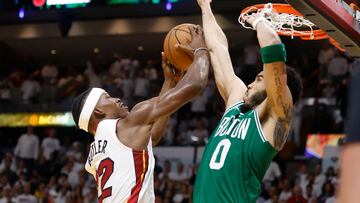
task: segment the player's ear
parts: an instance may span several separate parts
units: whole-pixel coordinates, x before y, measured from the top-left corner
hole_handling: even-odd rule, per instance
[[[93,112],[93,113],[97,119],[101,119],[106,117],[106,115],[99,107],[95,107],[95,108]]]

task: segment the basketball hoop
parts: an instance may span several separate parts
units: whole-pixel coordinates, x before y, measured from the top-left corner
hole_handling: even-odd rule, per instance
[[[303,40],[311,40],[330,39],[330,42],[340,50],[344,52],[346,50],[340,46],[341,45],[331,38],[330,38],[328,34],[322,30],[309,20],[304,17],[301,13],[294,9],[291,5],[287,4],[276,4],[269,3],[265,4],[259,4],[250,6],[244,9],[241,13],[238,20],[243,27],[247,29],[255,29],[247,24],[245,19],[253,13],[257,13],[266,19],[266,23],[274,29],[279,35],[286,36],[290,36],[291,38],[298,37]]]

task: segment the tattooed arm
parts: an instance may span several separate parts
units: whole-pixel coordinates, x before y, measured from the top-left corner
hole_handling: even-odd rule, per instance
[[[267,136],[268,140],[276,150],[281,150],[285,143],[287,138],[290,125],[293,104],[292,99],[291,93],[287,85],[287,77],[286,66],[284,62],[280,61],[281,62],[276,62],[264,64],[263,71],[266,92],[267,94],[267,107],[269,114],[271,120],[275,122],[273,136]],[[257,35],[259,43],[261,48],[272,45],[278,44],[282,43],[277,33],[268,25],[264,21],[260,21],[256,26]],[[249,23],[253,22],[256,16],[248,20]]]

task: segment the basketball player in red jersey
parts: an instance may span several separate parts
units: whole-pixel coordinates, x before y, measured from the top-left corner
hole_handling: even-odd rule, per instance
[[[193,55],[194,60],[181,80],[171,89],[171,79],[165,57],[163,57],[163,67],[166,78],[161,92],[159,96],[139,103],[133,107],[130,112],[120,99],[111,97],[110,95],[100,88],[93,88],[83,93],[76,98],[73,104],[72,111],[75,122],[78,127],[94,135],[95,141],[91,144],[90,151],[86,164],[86,170],[95,177],[97,185],[99,202],[108,203],[150,203],[155,201],[154,195],[153,182],[154,159],[152,148],[153,140],[157,141],[161,136],[162,132],[166,125],[167,121],[167,117],[189,101],[203,90],[207,83],[209,64],[209,58],[204,39],[202,28],[198,26],[191,29],[192,41],[188,46],[180,46],[178,47]]]

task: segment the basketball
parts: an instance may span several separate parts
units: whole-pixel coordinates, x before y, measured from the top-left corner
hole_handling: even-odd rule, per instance
[[[190,55],[182,50],[176,48],[175,45],[178,44],[185,44],[185,45],[189,44],[192,40],[192,36],[190,31],[190,27],[193,27],[197,25],[186,23],[185,24],[181,24],[171,29],[166,36],[164,41],[163,48],[166,56],[169,61],[175,68],[186,71],[188,67],[189,67],[193,60],[193,56]]]

